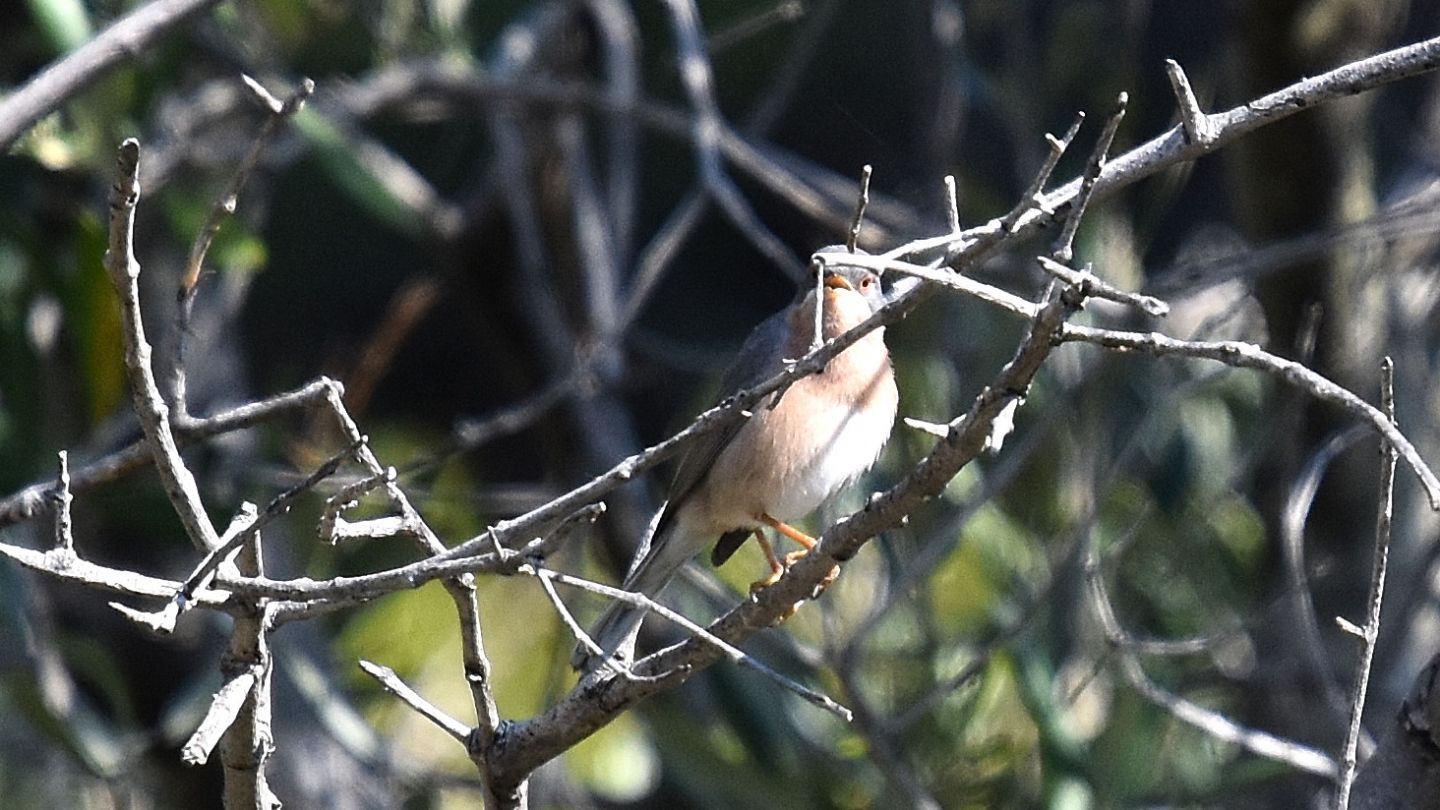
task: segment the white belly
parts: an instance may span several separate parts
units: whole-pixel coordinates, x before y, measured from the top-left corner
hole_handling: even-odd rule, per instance
[[[822,446],[808,464],[795,470],[790,486],[781,486],[774,492],[767,512],[774,518],[786,522],[798,520],[815,511],[823,501],[865,472],[874,463],[883,447],[893,423],[894,412],[868,413],[852,411],[831,428],[832,440]]]

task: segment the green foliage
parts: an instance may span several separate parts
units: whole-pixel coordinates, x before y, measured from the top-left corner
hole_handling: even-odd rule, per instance
[[[93,30],[85,5],[81,0],[26,0],[37,26],[52,49],[58,54],[72,50],[82,44],[92,36]]]

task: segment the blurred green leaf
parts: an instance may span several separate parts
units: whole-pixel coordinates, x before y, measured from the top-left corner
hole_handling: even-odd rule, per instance
[[[47,42],[57,55],[67,53],[87,41],[94,33],[85,4],[80,0],[26,0],[37,25]]]
[[[567,751],[564,760],[569,771],[589,788],[608,801],[624,803],[635,801],[652,792],[658,785],[660,774],[659,755],[634,712],[623,714],[598,732]]]
[[[64,268],[66,321],[72,333],[83,377],[90,420],[93,425],[113,412],[125,393],[122,322],[115,292],[103,267],[107,238],[106,228],[94,214],[83,212],[76,220],[74,265]]]
[[[975,633],[1005,609],[1005,594],[1010,593],[1014,576],[1031,574],[1035,563],[1032,538],[995,505],[987,504],[979,509],[966,526],[958,548],[940,565],[931,581],[931,604],[934,618],[951,633]]]

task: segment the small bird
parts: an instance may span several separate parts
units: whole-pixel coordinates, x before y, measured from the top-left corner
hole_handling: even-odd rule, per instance
[[[767,526],[805,546],[802,555],[817,541],[786,523],[806,516],[874,463],[891,433],[897,410],[898,394],[882,328],[876,329],[829,361],[821,372],[800,378],[780,394],[758,403],[748,417],[698,439],[681,459],[666,502],[653,522],[648,551],[624,580],[624,589],[656,597],[684,563],[714,541],[711,564],[722,565],[753,533],[771,565],[770,575],[752,585],[752,591],[776,581],[785,569],[761,529]],[[721,387],[725,395],[753,386],[782,371],[786,363],[808,353],[815,331],[816,286],[812,284],[792,305],[762,322],[743,344]],[[879,277],[868,269],[836,265],[823,270],[822,338],[828,341],[864,321],[885,302]],[[570,663],[578,669],[591,669],[614,656],[628,660],[645,611],[617,600],[603,614],[590,635],[604,654],[599,657],[579,643]]]

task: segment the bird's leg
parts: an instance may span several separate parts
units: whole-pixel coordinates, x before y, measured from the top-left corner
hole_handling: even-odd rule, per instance
[[[798,556],[803,556],[804,552],[807,552],[815,546],[817,541],[809,535],[767,514],[761,514],[761,520],[782,534],[800,544],[805,550]]]
[[[754,593],[776,582],[787,568],[777,556],[773,546],[762,530],[756,528],[753,533],[765,555],[766,559],[770,566],[771,571],[769,575],[752,583],[749,588],[750,593]]]
[[[817,540],[809,535],[767,514],[762,514],[760,519],[777,531],[801,545],[802,549],[789,553],[784,557],[783,564],[786,569],[810,552],[817,544]],[[826,587],[838,576],[839,568],[837,566],[832,568],[820,585],[822,590]]]

